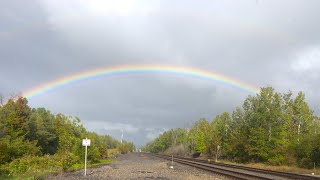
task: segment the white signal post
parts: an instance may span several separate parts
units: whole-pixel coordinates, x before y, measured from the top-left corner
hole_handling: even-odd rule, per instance
[[[86,139],[88,138],[84,139],[83,138],[82,145],[85,146],[85,163],[84,172],[84,176],[86,176],[86,171],[87,157],[87,147],[90,146],[90,139]]]

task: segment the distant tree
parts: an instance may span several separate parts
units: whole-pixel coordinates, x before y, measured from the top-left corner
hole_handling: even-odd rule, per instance
[[[189,133],[189,141],[191,142],[190,145],[191,145],[190,147],[192,151],[197,151],[195,152],[201,153],[205,151],[207,147],[206,146],[207,143],[205,142],[209,140],[209,122],[205,119],[204,118],[195,122]]]
[[[232,131],[231,117],[230,117],[229,113],[225,112],[220,115],[216,116],[216,118],[212,121],[211,125],[212,133],[211,139],[212,138],[211,152],[212,152],[216,155],[217,152],[225,158],[230,150],[230,138]]]
[[[264,87],[254,96],[248,96],[243,103],[242,108],[236,108],[231,117],[227,111],[219,115],[210,123],[206,119],[201,119],[195,122],[192,127],[186,134],[187,140],[187,144],[191,153],[197,152],[205,154],[209,156],[221,156],[221,158],[239,162],[259,162],[277,165],[285,164],[290,165],[296,165],[309,168],[315,163],[320,167],[320,145],[319,141],[320,135],[320,118],[316,117],[306,101],[304,93],[299,92],[295,98],[291,92],[281,94],[277,92],[271,87]],[[170,130],[162,134],[154,140],[148,143],[145,149],[154,152],[163,152],[174,144],[170,138],[174,135],[174,131]]]
[[[4,97],[0,92],[0,107],[4,105]]]

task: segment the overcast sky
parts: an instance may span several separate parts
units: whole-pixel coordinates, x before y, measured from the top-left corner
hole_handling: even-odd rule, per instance
[[[244,0],[238,1],[209,0],[205,1],[193,0],[143,0],[139,1],[125,0],[121,1],[101,0],[70,0],[66,1],[52,0],[1,0],[0,8],[0,93],[7,97],[15,93],[23,92],[45,83],[74,73],[97,68],[131,64],[155,64],[194,68],[230,76],[257,87],[271,85],[278,91],[283,92],[290,90],[294,92],[303,91],[313,110],[319,115],[320,111],[320,0]],[[221,83],[170,74],[144,73],[97,78],[79,82],[30,99],[29,104],[33,107],[45,107],[53,112],[80,117],[87,129],[103,134],[110,134],[117,138],[121,137],[121,130],[124,130],[124,138],[141,145],[155,137],[160,133],[171,128],[188,127],[197,119],[204,118],[211,120],[217,115],[225,111],[232,113],[236,106],[241,106],[243,101],[250,93]]]

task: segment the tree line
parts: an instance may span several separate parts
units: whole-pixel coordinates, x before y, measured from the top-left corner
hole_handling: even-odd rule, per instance
[[[254,162],[265,163],[275,165],[296,165],[306,168],[311,168],[315,165],[320,167],[320,118],[316,117],[306,101],[304,93],[299,92],[295,97],[292,92],[284,93],[277,92],[271,87],[264,87],[254,96],[248,96],[244,101],[241,108],[236,108],[231,114],[227,112],[217,115],[211,122],[203,118],[195,122],[190,129],[172,129],[160,135],[155,139],[145,145],[144,150],[155,153],[163,152],[171,148],[179,145],[183,145],[185,153],[190,154],[200,153],[209,157],[215,157],[222,159],[243,163]]]
[[[82,139],[86,138],[91,139],[91,145],[88,149],[88,159],[89,163],[98,163],[102,159],[106,159],[112,150],[120,153],[126,153],[135,149],[134,144],[126,141],[122,143],[108,135],[99,135],[93,132],[87,131],[83,126],[80,119],[76,117],[72,117],[61,114],[54,114],[44,108],[29,108],[27,99],[22,97],[10,98],[5,104],[1,97],[0,110],[0,177],[8,177],[14,175],[20,175],[24,173],[33,176],[28,172],[33,166],[35,171],[41,170],[46,172],[51,171],[67,170],[74,166],[83,164],[84,158],[84,149],[82,146]]]

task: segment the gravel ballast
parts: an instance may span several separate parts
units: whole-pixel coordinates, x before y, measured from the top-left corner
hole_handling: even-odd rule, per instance
[[[80,170],[75,172],[69,173],[60,174],[48,179],[65,179],[69,180],[84,179],[106,179],[110,180],[121,179],[128,179],[132,180],[137,179],[157,179],[161,180],[168,179],[179,179],[183,180],[187,179],[191,180],[202,179],[200,180],[213,179],[218,180],[227,178],[219,175],[204,171],[188,166],[176,163],[173,164],[173,169],[170,168],[171,164],[170,161],[138,153],[128,153],[130,154],[121,155],[115,158],[113,162],[108,164],[90,168],[87,169],[87,177],[84,176],[84,170]]]

